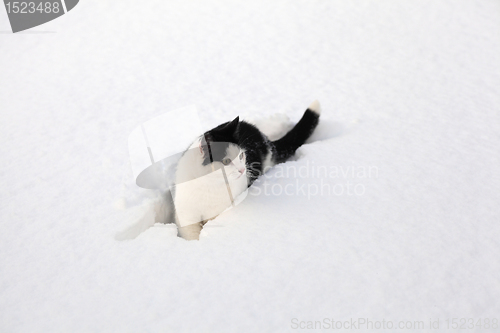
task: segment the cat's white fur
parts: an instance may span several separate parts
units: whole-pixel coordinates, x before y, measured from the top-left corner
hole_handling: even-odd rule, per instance
[[[190,240],[198,239],[201,230],[204,224],[218,215],[231,206],[231,200],[226,182],[220,168],[224,168],[233,200],[248,188],[245,161],[246,159],[245,152],[240,150],[238,146],[231,144],[227,147],[226,156],[236,156],[229,165],[224,165],[220,162],[213,162],[203,167],[203,155],[199,148],[201,137],[192,144],[179,161],[176,173],[176,181],[174,202],[176,213],[176,222],[180,236],[185,239]]]
[[[270,151],[269,150],[262,164],[263,166],[263,173],[267,172],[270,168],[272,168],[275,164],[272,160],[272,152]]]
[[[321,108],[320,104],[318,100],[316,100],[312,102],[308,108],[310,110],[314,112],[319,115],[321,114]]]

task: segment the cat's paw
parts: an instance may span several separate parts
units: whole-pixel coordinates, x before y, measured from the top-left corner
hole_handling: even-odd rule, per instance
[[[178,226],[178,232],[180,237],[187,240],[199,240],[200,233],[202,228],[202,224],[200,223],[195,223],[182,227]]]

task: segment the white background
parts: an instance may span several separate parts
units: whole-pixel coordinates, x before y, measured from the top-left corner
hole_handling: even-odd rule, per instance
[[[368,318],[392,321],[441,319],[441,329],[446,318],[500,318],[500,221],[499,217],[500,163],[500,2],[491,0],[463,1],[193,1],[82,1],[63,17],[23,33],[11,34],[6,12],[0,9],[0,330],[6,332],[139,332],[278,332],[290,330],[292,317],[301,320]],[[177,239],[175,227],[155,225],[131,240],[118,241],[115,234],[150,214],[158,194],[135,187],[128,158],[127,139],[133,128],[156,115],[196,103],[207,129],[240,115],[266,116],[282,111],[296,122],[309,103],[318,97],[323,107],[322,122],[311,143],[300,148],[292,166],[318,165],[350,167],[377,166],[378,176],[369,178],[345,176],[322,179],[330,185],[351,183],[364,185],[365,195],[285,195],[253,196],[208,224],[197,243]],[[320,184],[320,178],[268,177],[253,185],[259,189],[276,184]]]

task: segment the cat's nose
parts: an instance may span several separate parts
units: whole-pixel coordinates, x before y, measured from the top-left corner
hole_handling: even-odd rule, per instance
[[[238,170],[242,175],[245,171],[245,170],[243,167],[242,169],[238,169]]]

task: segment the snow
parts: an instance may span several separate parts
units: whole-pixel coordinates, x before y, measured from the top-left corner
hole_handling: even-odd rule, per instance
[[[118,3],[86,0],[62,17],[24,33],[10,34],[7,15],[0,9],[0,113],[0,331],[13,332],[165,331],[172,332],[277,332],[295,330],[291,320],[306,321],[365,319],[401,321],[424,321],[428,332],[430,319],[440,319],[440,329],[446,329],[446,318],[498,319],[500,292],[499,157],[500,133],[500,3],[496,1],[333,1],[173,2],[159,1]],[[155,211],[161,212],[159,193],[135,186],[128,154],[128,136],[139,124],[169,111],[195,104],[207,129],[238,116],[256,119],[278,137],[289,119],[295,123],[314,99],[321,101],[321,120],[316,132],[291,161],[271,170],[251,188],[245,200],[206,225],[199,241],[188,242],[177,237],[174,226],[155,223]],[[321,166],[328,169],[328,175],[312,175]],[[276,193],[286,188],[293,194]]]

